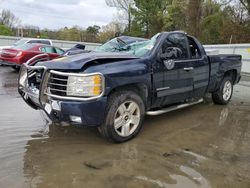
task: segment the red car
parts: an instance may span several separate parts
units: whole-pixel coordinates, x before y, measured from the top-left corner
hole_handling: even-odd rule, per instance
[[[33,57],[39,54],[41,54],[45,53],[49,55],[50,59],[54,59],[60,56],[64,53],[64,50],[63,50],[59,48],[47,45],[39,44],[24,44],[24,45],[12,47],[13,48],[4,49],[1,51],[0,56],[0,64],[10,66],[14,68],[16,70],[18,70],[22,64],[26,62]]]

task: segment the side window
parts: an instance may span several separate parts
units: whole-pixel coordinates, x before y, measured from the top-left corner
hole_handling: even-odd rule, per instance
[[[46,51],[45,47],[41,47],[40,50],[42,52],[46,53]]]
[[[162,47],[162,52],[165,58],[170,59],[176,60],[180,60],[189,59],[188,46],[187,37],[183,34],[177,33],[175,34],[170,34],[165,40]]]
[[[50,46],[46,47],[44,48],[46,48],[46,52],[49,53],[56,53],[55,49],[52,47],[48,47]]]
[[[61,55],[65,52],[63,50],[59,48],[55,48],[57,54]]]
[[[193,38],[189,37],[188,39],[189,41],[190,51],[192,59],[197,59],[201,58],[201,53],[199,48],[197,44]]]
[[[47,46],[43,47],[41,49],[42,52],[49,53],[56,53],[56,51],[53,47]]]

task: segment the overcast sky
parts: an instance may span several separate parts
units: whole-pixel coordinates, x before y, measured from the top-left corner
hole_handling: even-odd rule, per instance
[[[35,25],[41,28],[57,29],[63,27],[67,26],[68,27],[76,25],[86,28],[87,27],[94,24],[102,26],[107,24],[111,22],[116,12],[116,8],[111,8],[106,5],[105,0],[0,0],[0,9],[8,9],[21,19],[23,25]]]

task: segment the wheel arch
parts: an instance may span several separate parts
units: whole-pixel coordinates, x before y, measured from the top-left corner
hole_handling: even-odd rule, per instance
[[[237,70],[235,69],[231,69],[233,70],[229,70],[224,73],[223,79],[228,76],[231,76],[233,83],[234,84],[236,84],[237,78]]]
[[[136,92],[142,99],[145,105],[146,109],[147,109],[150,103],[149,91],[150,91],[148,87],[145,83],[135,83],[131,84],[121,85],[114,88],[108,93],[108,97],[109,97],[116,92],[123,90],[127,90]]]

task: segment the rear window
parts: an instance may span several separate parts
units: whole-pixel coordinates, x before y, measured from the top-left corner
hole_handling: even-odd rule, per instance
[[[51,45],[50,41],[46,40],[41,40],[40,43],[42,44]]]
[[[49,40],[31,40],[27,43],[29,43],[33,44],[31,43],[35,44],[33,43],[42,44],[51,45]]]
[[[13,49],[25,50],[29,50],[35,46],[32,44],[26,43],[26,44],[13,47]]]

